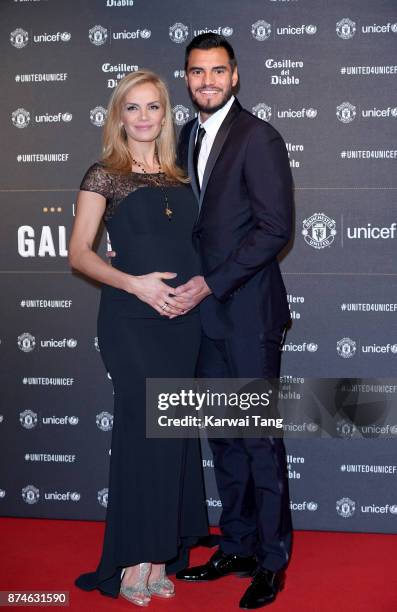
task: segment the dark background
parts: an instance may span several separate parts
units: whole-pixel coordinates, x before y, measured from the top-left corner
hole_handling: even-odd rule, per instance
[[[396,159],[351,159],[349,151],[395,151],[397,115],[396,76],[397,7],[394,0],[246,0],[184,1],[140,0],[115,2],[111,0],[2,0],[0,8],[0,50],[3,63],[0,109],[2,130],[0,203],[2,214],[0,271],[2,283],[0,338],[2,404],[0,411],[0,515],[84,519],[104,518],[111,430],[105,432],[112,410],[112,387],[95,346],[98,288],[69,270],[64,243],[70,236],[76,192],[86,168],[100,156],[101,127],[93,124],[89,114],[97,107],[106,107],[115,82],[134,67],[154,69],[168,81],[177,123],[195,116],[183,80],[184,45],[203,29],[229,34],[238,58],[241,80],[240,101],[249,110],[267,107],[267,117],[282,134],[288,146],[296,190],[296,232],[293,247],[281,262],[294,320],[286,341],[282,374],[306,377],[393,377],[396,372],[397,315],[396,230],[384,238],[349,238],[364,227],[390,228],[396,221]],[[351,531],[396,532],[397,510],[395,440],[352,440],[342,437],[337,440],[287,440],[293,520],[296,528]],[[336,233],[330,246],[315,248],[303,241],[303,221],[315,213],[324,213],[335,225]],[[204,446],[204,466],[211,523],[216,524],[220,510],[210,453]],[[356,342],[356,354],[342,359],[335,347],[343,337]],[[20,108],[30,113],[30,120],[22,129],[14,126],[11,115]],[[26,353],[19,348],[17,339],[25,332],[35,338],[35,347]],[[339,120],[335,111],[345,101],[355,107],[346,123]],[[27,161],[35,154],[65,154],[66,161]],[[302,68],[267,68],[267,62],[303,62]],[[90,42],[89,29],[102,26],[103,45]],[[337,33],[337,22],[350,19],[345,39]],[[169,34],[172,27],[187,40],[175,43]],[[383,352],[362,352],[369,345],[389,347]],[[349,74],[351,67],[364,66],[368,74]],[[59,114],[69,120],[45,122],[43,118]],[[64,341],[65,346],[40,346],[48,340]],[[352,310],[350,304],[370,304],[367,311]],[[44,80],[48,74],[64,74],[64,80]],[[386,117],[366,116],[375,108]],[[375,74],[379,67],[388,67],[390,74]],[[376,471],[378,466],[390,466],[388,473]],[[42,40],[60,33],[58,41]],[[69,300],[59,304],[37,300]],[[310,342],[318,348],[308,352]],[[281,77],[287,84],[274,84]],[[14,46],[22,37],[23,47]]]

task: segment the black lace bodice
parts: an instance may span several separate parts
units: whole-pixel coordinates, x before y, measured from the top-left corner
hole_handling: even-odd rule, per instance
[[[103,216],[111,247],[116,254],[112,261],[112,266],[125,273],[138,276],[156,272],[174,272],[178,276],[165,282],[171,287],[175,287],[188,281],[191,277],[201,273],[199,257],[193,246],[192,233],[198,214],[198,203],[189,185],[170,179],[164,174],[141,174],[137,173],[119,174],[107,172],[104,167],[97,163],[90,167],[81,182],[81,190],[98,193],[106,199],[106,208]],[[124,313],[130,317],[163,318],[154,309],[134,295],[105,284],[102,288],[102,305],[111,308],[112,312]],[[167,213],[168,206],[172,213],[170,217]],[[197,308],[189,312],[194,315]]]
[[[132,172],[128,174],[109,173],[101,164],[95,163],[89,168],[84,176],[80,186],[80,190],[98,193],[106,198],[106,207],[103,220],[107,221],[112,217],[120,203],[130,194],[140,188],[147,187],[172,187],[180,184],[163,173],[149,174],[138,173]]]

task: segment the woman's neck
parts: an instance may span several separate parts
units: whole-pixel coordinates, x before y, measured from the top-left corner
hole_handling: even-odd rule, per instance
[[[132,158],[147,168],[157,170],[158,168],[158,161],[157,159],[155,142],[140,142],[134,141],[129,143],[129,148]]]

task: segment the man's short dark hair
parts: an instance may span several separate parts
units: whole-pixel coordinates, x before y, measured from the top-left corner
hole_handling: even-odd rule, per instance
[[[189,56],[192,50],[196,49],[207,50],[215,48],[224,48],[228,54],[230,67],[231,66],[232,72],[237,65],[235,54],[232,46],[222,35],[210,32],[197,35],[192,40],[186,48],[185,55],[185,71],[187,68]]]

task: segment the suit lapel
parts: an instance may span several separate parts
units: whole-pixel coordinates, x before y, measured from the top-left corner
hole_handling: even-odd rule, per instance
[[[209,156],[207,162],[205,169],[199,201],[200,211],[201,212],[203,200],[205,195],[205,193],[211,174],[233,123],[235,119],[240,112],[242,107],[237,100],[235,100],[220,127],[218,131]]]
[[[188,174],[191,179],[191,186],[194,193],[196,197],[198,202],[200,201],[200,194],[199,187],[196,181],[196,174],[194,169],[193,160],[193,154],[195,143],[195,137],[197,129],[198,124],[198,120],[194,122],[194,123],[190,132],[189,138],[188,149]]]

